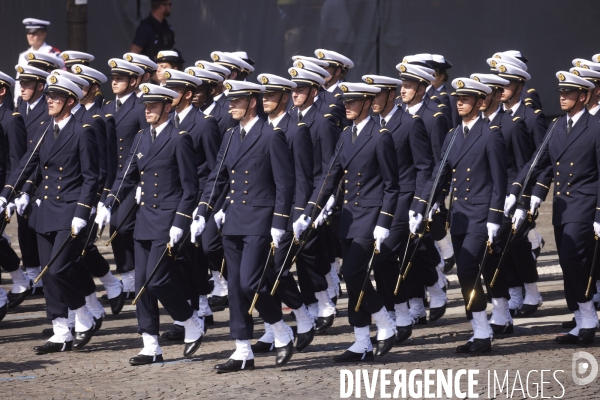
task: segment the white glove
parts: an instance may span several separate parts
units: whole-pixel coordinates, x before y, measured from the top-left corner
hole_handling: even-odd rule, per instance
[[[307,215],[302,214],[293,224],[293,229],[294,235],[297,240],[299,240],[303,232],[307,229],[310,224],[311,220],[310,217],[305,216]]]
[[[141,196],[142,190],[141,186],[137,186],[136,190],[135,199],[137,204],[140,204],[141,200]]]
[[[90,215],[94,215],[95,214],[97,210],[96,207],[92,206]]]
[[[13,203],[9,203],[6,208],[6,212],[8,217],[11,218],[14,213],[16,209],[16,205]]]
[[[192,218],[194,221],[196,218],[197,213],[198,211],[198,207],[193,211]]]
[[[97,211],[101,210],[104,206],[105,207],[104,203],[100,202],[97,205]]]
[[[196,237],[202,234],[205,228],[206,223],[204,217],[200,216],[198,218],[193,220],[190,230],[191,230],[190,235],[191,233],[191,242],[194,243],[196,242]]]
[[[413,214],[410,218],[409,223],[409,227],[410,231],[412,234],[416,234],[417,230],[418,230],[423,219],[423,216],[419,213],[413,213]]]
[[[526,216],[526,214],[525,210],[520,209],[516,209],[514,213],[512,220],[515,230],[518,230],[519,228],[522,224]]]
[[[384,228],[380,226],[376,226],[373,232],[373,234],[375,241],[375,246],[378,253],[380,250],[381,243],[389,236],[389,229]]]
[[[330,212],[332,208],[335,203],[335,197],[331,195],[327,202],[324,208],[325,211]]]
[[[225,218],[226,214],[221,208],[221,210],[214,214],[214,219],[218,229],[221,230],[222,227],[225,221]]]
[[[6,199],[4,197],[0,197],[0,213],[4,212],[8,203]]]
[[[486,225],[487,226],[488,234],[488,240],[491,244],[492,243],[494,238],[497,234],[500,227],[500,225],[498,224],[488,222]]]
[[[72,221],[72,227],[71,225],[72,232],[74,235],[78,235],[83,228],[87,225],[87,221],[83,219],[76,217],[74,217]]]
[[[596,236],[600,236],[600,223],[594,222],[593,227],[594,227],[594,231],[596,235]]]
[[[433,213],[434,214],[436,213],[439,208],[439,203],[434,203],[431,208],[427,219],[432,220]]]
[[[36,202],[37,207],[39,207],[41,203],[41,199],[36,199],[35,204]]]
[[[507,217],[509,217],[510,211],[516,203],[516,197],[512,194],[511,194],[507,196],[505,200],[504,211],[504,215]]]
[[[26,208],[29,203],[30,199],[28,194],[26,193],[22,193],[21,195],[16,198],[15,197],[14,204],[15,204],[18,215],[23,216],[23,212],[24,213]]]
[[[326,212],[325,210],[322,210],[318,217],[316,218],[314,223],[315,227],[318,227],[324,223],[327,214],[328,216],[330,212]]]
[[[284,230],[271,227],[271,234],[273,243],[275,248],[278,248],[281,238],[285,232]]]
[[[530,211],[532,215],[533,215],[536,209],[541,205],[542,201],[539,197],[533,195],[531,196],[530,207]]]
[[[183,235],[183,230],[177,227],[173,226],[172,226],[169,233],[170,237],[170,245],[173,246],[180,240]]]
[[[111,211],[108,207],[104,207],[100,209],[99,209],[96,216],[95,221],[95,222],[98,226],[98,229],[102,229],[102,227],[109,224],[110,223],[111,215]]]

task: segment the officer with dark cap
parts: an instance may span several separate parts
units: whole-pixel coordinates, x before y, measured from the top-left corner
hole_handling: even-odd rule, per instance
[[[151,0],[151,14],[146,18],[140,22],[131,45],[130,52],[135,53],[142,54],[154,60],[160,50],[172,50],[175,44],[175,33],[165,18],[171,15],[172,4],[173,0]]]
[[[162,351],[158,343],[159,319],[158,300],[174,320],[182,321],[185,328],[183,357],[191,357],[200,347],[204,334],[204,323],[179,289],[173,277],[173,257],[183,245],[182,240],[192,218],[192,213],[197,202],[198,182],[192,138],[187,132],[176,128],[169,117],[173,101],[177,96],[177,92],[167,88],[151,84],[141,84],[146,118],[150,128],[144,129],[135,136],[140,142],[139,147],[132,147],[129,153],[130,169],[125,173],[119,175],[110,193],[121,202],[131,193],[136,193],[136,186],[141,188],[138,192],[139,206],[134,233],[135,245],[135,255],[136,291],[140,296],[137,301],[138,333],[142,335],[144,346],[140,353],[129,360],[131,365],[144,365],[163,361]],[[111,222],[112,202],[109,197],[97,215],[96,222],[100,227]],[[146,292],[141,294],[141,289],[147,281]]]
[[[81,349],[88,343],[97,329],[94,317],[86,306],[84,294],[76,279],[75,261],[83,243],[82,232],[90,215],[96,195],[98,170],[97,144],[94,131],[87,125],[80,125],[72,115],[71,110],[83,96],[81,89],[68,78],[52,75],[47,78],[47,95],[49,114],[52,119],[43,130],[39,130],[34,139],[35,144],[31,146],[0,195],[0,212],[4,209],[7,203],[24,184],[26,179],[39,167],[42,175],[42,197],[37,218],[36,228],[41,263],[47,266],[52,256],[58,256],[42,279],[53,281],[46,286],[45,294],[48,319],[52,320],[54,335],[42,346],[37,346],[33,349],[39,354]],[[67,323],[68,308],[75,313],[75,333],[74,338]]]

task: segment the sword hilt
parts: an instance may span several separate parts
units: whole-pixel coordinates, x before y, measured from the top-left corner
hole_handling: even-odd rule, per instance
[[[145,291],[145,286],[143,286],[136,297],[134,299],[132,302],[132,305],[136,305],[136,304],[138,300]]]
[[[49,270],[49,266],[45,266],[44,268],[39,275],[35,278],[34,283],[35,284],[37,284],[41,279],[45,273]]]
[[[248,313],[250,315],[252,315],[252,313],[255,307],[259,294],[258,292],[256,293],[255,294],[249,310]]]
[[[474,288],[471,292],[469,301],[466,309],[468,310],[466,311],[470,310],[471,307],[475,296],[475,290]]]
[[[109,239],[106,243],[106,247],[107,246],[111,245],[112,242],[117,235],[118,231],[116,229],[115,232],[111,235]]]
[[[360,308],[364,294],[364,290],[361,290],[357,303],[355,308],[355,312],[358,312]]]
[[[395,297],[397,295],[399,291],[399,287],[401,283],[402,278],[402,274],[399,274],[399,275],[396,286],[394,292]]]
[[[408,273],[412,264],[412,261],[408,261],[410,262],[408,263],[406,268],[404,274],[402,274],[402,279],[406,280],[407,276]]]
[[[496,269],[494,273],[493,278],[490,284],[490,288],[493,288],[499,272],[499,268],[496,268]]]
[[[275,296],[276,291],[279,285],[280,281],[281,280],[277,279],[270,294],[272,295],[270,296]]]

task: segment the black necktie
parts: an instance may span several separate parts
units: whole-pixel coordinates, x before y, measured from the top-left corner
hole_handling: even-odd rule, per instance
[[[358,130],[356,125],[353,125],[352,132],[352,143],[354,143],[358,135]]]
[[[465,139],[469,131],[469,128],[466,126],[464,126],[464,137]]]
[[[301,112],[299,110],[298,115],[298,121],[300,122],[302,120],[303,116]]]
[[[120,109],[122,105],[122,102],[119,100],[117,100],[116,103],[116,111],[117,113]]]
[[[154,142],[157,134],[156,130],[153,128],[151,128],[151,139],[152,143]]]
[[[273,128],[274,127],[272,121],[269,121],[269,125]]]
[[[59,134],[60,129],[57,123],[56,125],[55,123],[54,128],[54,139],[58,139],[57,138]]]
[[[567,129],[566,134],[567,132],[567,136],[572,130],[573,126],[573,122],[572,118],[568,118]]]
[[[513,113],[513,111],[514,110],[510,109],[505,111],[508,115],[512,115]]]
[[[30,113],[31,109],[31,107],[28,103],[26,114],[26,116]]]
[[[484,121],[489,124],[490,123],[490,119],[488,117],[484,117]]]
[[[178,115],[179,114],[175,115],[174,124],[176,128],[179,128],[180,122],[180,120]]]
[[[240,142],[242,142],[246,135],[246,132],[244,128],[241,128],[240,135]]]
[[[384,128],[386,127],[386,120],[383,118],[381,118],[381,127]]]

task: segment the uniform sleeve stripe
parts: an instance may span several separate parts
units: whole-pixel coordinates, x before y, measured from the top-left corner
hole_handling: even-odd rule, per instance
[[[503,213],[503,210],[496,209],[492,208],[489,208],[489,210],[497,212]]]
[[[77,203],[77,205],[83,206],[89,209],[93,208],[92,207],[84,204],[82,203]]]
[[[200,201],[199,206],[203,204],[205,205],[212,210],[213,209],[208,203],[204,202],[201,202]]]
[[[380,211],[380,213],[391,217],[392,217],[393,219],[394,215],[386,212]]]
[[[178,212],[175,213],[177,214],[191,219],[192,217],[188,215]]]
[[[278,213],[274,213],[275,216],[283,217],[285,218],[289,218],[289,215],[286,215]]]
[[[542,184],[538,182],[536,182],[536,184],[541,186],[545,188],[545,189],[549,189],[549,187]]]

